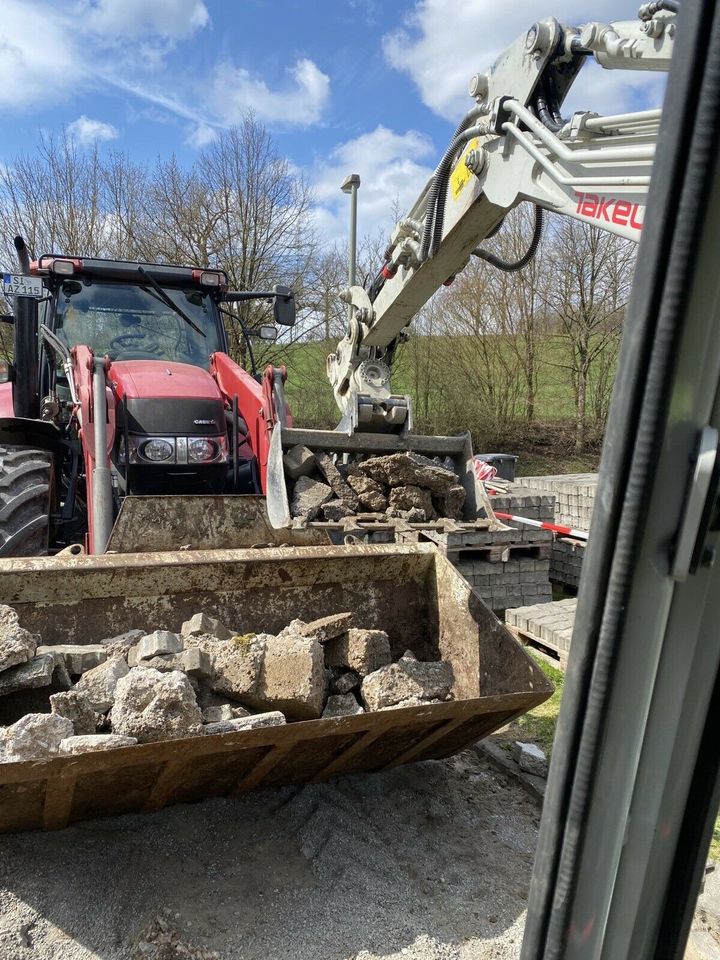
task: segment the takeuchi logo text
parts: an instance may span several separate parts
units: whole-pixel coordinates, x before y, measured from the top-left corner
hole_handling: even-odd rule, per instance
[[[643,224],[642,215],[643,211],[640,204],[617,198],[600,196],[596,194],[575,192],[575,196],[577,203],[576,212],[582,216],[604,222],[630,227],[638,231],[642,230]]]

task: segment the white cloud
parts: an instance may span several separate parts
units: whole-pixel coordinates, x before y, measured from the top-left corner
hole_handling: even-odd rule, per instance
[[[42,104],[61,102],[69,96],[101,84],[121,87],[130,75],[141,88],[139,80],[164,64],[167,55],[176,42],[186,38],[209,23],[207,8],[200,0],[163,0],[160,4],[143,0],[79,0],[74,4],[61,5],[45,0],[3,0],[0,33],[0,106],[13,109]]]
[[[208,9],[202,0],[73,0],[63,5],[47,0],[4,0],[0,30],[0,107],[12,109],[57,103],[93,89],[116,88],[192,123],[187,142],[200,147],[212,140],[212,129],[236,124],[249,109],[265,122],[304,126],[318,122],[330,98],[330,79],[311,59],[301,58],[288,70],[286,82],[272,87],[264,78],[228,61],[214,67],[210,74],[194,78],[171,73],[170,53],[179,44],[210,24]]]
[[[0,106],[20,108],[47,100],[54,100],[81,82],[86,72],[82,56],[77,54],[75,40],[65,21],[41,3],[31,4],[15,0],[4,0],[0,29]]]
[[[149,0],[97,0],[91,3],[85,0],[81,5],[80,22],[86,24],[92,30],[106,37],[134,39],[150,35],[175,40],[183,39],[209,23],[209,14],[203,0],[164,0],[153,2]]]
[[[434,169],[423,162],[436,154],[433,145],[425,136],[413,130],[400,134],[379,125],[375,130],[365,133],[334,148],[327,160],[318,162],[310,174],[316,198],[315,221],[322,244],[344,243],[347,238],[349,215],[349,200],[339,187],[348,174],[357,173],[362,177],[358,195],[358,231],[360,236],[375,236],[380,232],[389,234],[398,216],[404,214],[414,201]]]
[[[99,141],[107,141],[119,138],[119,132],[115,126],[105,122],[91,119],[83,115],[68,125],[67,130],[71,137],[75,139],[80,144],[86,146]]]
[[[388,33],[382,40],[386,60],[392,67],[409,75],[417,87],[422,101],[437,114],[455,121],[473,104],[466,91],[473,73],[486,71],[506,48],[538,19],[550,14],[562,22],[580,25],[590,20],[608,21],[633,18],[635,7],[629,10],[627,0],[580,0],[558,0],[542,5],[536,0],[514,0],[503,5],[501,13],[495,0],[417,0],[413,11],[400,29]],[[636,99],[646,100],[657,106],[662,88],[662,78],[644,71],[625,71],[619,72],[587,70],[590,80],[581,73],[568,105],[568,109],[581,108],[578,99],[582,94],[582,108],[615,112],[634,105]]]
[[[284,123],[296,125],[309,125],[317,122],[321,117],[330,95],[330,80],[311,59],[300,59],[288,72],[292,81],[285,88],[271,89],[262,78],[252,75],[249,71],[226,62],[216,68],[209,104],[213,104],[221,113],[225,124],[237,123],[248,110],[253,110],[260,120],[272,123]]]
[[[201,149],[213,142],[217,137],[218,133],[216,128],[204,122],[200,122],[192,127],[185,139],[185,143],[196,149]]]

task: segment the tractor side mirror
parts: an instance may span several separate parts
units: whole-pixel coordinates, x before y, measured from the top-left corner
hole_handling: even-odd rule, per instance
[[[248,335],[256,338],[268,341],[275,341],[278,336],[278,331],[275,326],[268,324],[254,328],[250,328],[246,331]]]
[[[8,360],[2,359],[0,362],[0,384],[10,382],[14,382],[16,378],[16,372],[14,364]]]
[[[275,297],[274,299],[273,314],[275,323],[282,326],[293,326],[296,321],[296,308],[294,294],[292,290],[285,286],[275,285],[274,290]]]

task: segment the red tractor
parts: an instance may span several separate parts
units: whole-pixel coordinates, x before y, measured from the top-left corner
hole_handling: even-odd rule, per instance
[[[38,555],[80,545],[92,554],[105,553],[113,526],[123,504],[137,497],[160,499],[167,495],[265,494],[270,440],[278,417],[276,381],[283,376],[270,367],[263,378],[246,371],[229,357],[228,336],[222,318],[223,304],[253,299],[273,300],[275,323],[291,326],[295,321],[295,301],[291,290],[278,286],[271,292],[228,292],[226,274],[220,270],[47,254],[32,262],[22,238],[16,238],[21,276],[5,276],[5,287],[14,295],[14,331],[14,361],[0,367],[0,556]],[[258,331],[243,330],[249,346],[249,335],[275,336],[274,326]],[[292,423],[282,404],[283,423]]]

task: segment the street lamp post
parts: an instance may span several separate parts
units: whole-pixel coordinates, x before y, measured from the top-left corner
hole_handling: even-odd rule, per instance
[[[348,271],[349,287],[355,285],[356,279],[357,233],[357,192],[361,182],[359,174],[351,174],[346,177],[341,186],[341,190],[345,193],[350,195],[351,201],[350,221],[349,244],[349,260]],[[348,319],[350,319],[352,314],[352,307],[348,304]]]

